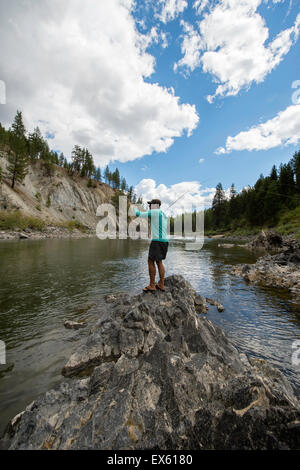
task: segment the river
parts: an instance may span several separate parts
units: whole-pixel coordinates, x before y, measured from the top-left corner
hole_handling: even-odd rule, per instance
[[[139,292],[141,288],[148,284],[147,267],[148,242],[128,240],[101,240],[89,238],[85,239],[63,239],[4,241],[0,243],[0,340],[5,341],[7,354],[6,365],[0,366],[0,434],[11,417],[21,411],[40,394],[62,380],[61,370],[78,343],[87,330],[66,330],[63,325],[65,320],[87,321],[91,326],[99,314],[99,309],[103,303],[103,294],[120,291]],[[292,365],[292,342],[300,339],[300,306],[294,303],[288,293],[246,284],[244,280],[230,274],[230,265],[255,262],[256,256],[241,247],[226,248],[218,247],[219,240],[206,239],[203,248],[198,251],[186,251],[182,241],[171,241],[166,262],[166,274],[182,274],[202,296],[214,298],[224,305],[226,311],[219,313],[215,307],[209,305],[208,318],[222,327],[237,347],[249,354],[268,359],[287,376],[298,394],[300,382],[300,367]]]

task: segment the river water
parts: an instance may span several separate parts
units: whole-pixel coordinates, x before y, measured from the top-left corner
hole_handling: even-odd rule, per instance
[[[0,434],[10,418],[21,411],[40,394],[62,380],[61,370],[78,343],[87,330],[66,330],[63,325],[65,320],[86,321],[92,325],[103,303],[103,294],[121,291],[137,292],[148,283],[147,264],[148,241],[88,239],[62,239],[7,241],[0,242],[0,339],[6,343],[6,365],[0,365]],[[203,248],[198,251],[187,251],[182,241],[170,241],[166,264],[166,275],[182,274],[202,296],[214,298],[224,305],[226,311],[219,313],[215,307],[209,305],[208,318],[222,327],[237,347],[246,353],[268,359],[287,376],[298,394],[300,383],[300,366],[292,365],[292,342],[300,339],[300,306],[294,303],[287,292],[276,289],[258,287],[230,274],[230,265],[255,262],[256,256],[241,247],[226,248],[218,247],[219,240],[206,239]]]

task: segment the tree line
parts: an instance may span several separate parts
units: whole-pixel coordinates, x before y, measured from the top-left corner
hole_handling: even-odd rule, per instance
[[[94,160],[92,155],[87,148],[83,148],[78,145],[74,146],[71,156],[71,161],[68,161],[64,154],[51,150],[47,141],[43,136],[38,126],[34,128],[33,133],[27,133],[23,120],[22,112],[18,110],[11,126],[7,131],[0,123],[0,144],[1,148],[7,151],[8,164],[7,169],[11,183],[11,187],[14,188],[16,182],[22,183],[29,169],[29,165],[39,160],[42,160],[47,176],[53,176],[56,165],[66,169],[69,174],[88,178],[88,186],[93,187],[96,181],[100,182],[104,181],[115,189],[127,194],[131,202],[137,202],[133,187],[128,185],[125,178],[121,176],[117,167],[114,171],[110,171],[108,164],[102,174],[101,168],[95,166]],[[2,177],[2,172],[0,166],[0,184]]]
[[[268,176],[260,175],[253,187],[249,186],[237,194],[234,183],[231,185],[229,197],[227,197],[221,183],[217,184],[215,194],[212,203],[212,207],[204,211],[204,225],[206,231],[213,230],[226,230],[235,229],[245,223],[253,227],[267,225],[271,227],[277,224],[281,214],[287,210],[291,210],[300,205],[300,149],[293,156],[286,164],[280,164],[278,169],[274,164]]]

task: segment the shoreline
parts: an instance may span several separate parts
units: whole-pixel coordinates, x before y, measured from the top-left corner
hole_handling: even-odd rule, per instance
[[[20,230],[0,230],[0,242],[4,241],[15,240],[35,240],[52,239],[56,238],[60,239],[71,238],[79,239],[80,238],[89,238],[96,237],[96,231],[91,229],[84,232],[80,230],[75,228],[71,230],[67,228],[54,226],[49,226],[42,231],[33,230],[29,229]]]
[[[89,238],[96,237],[96,229],[87,229],[85,232],[75,228],[71,230],[67,228],[63,227],[53,226],[50,225],[43,230],[24,229],[10,230],[0,230],[0,242],[6,240],[31,239],[38,240],[50,238]],[[205,235],[204,238],[207,239],[233,240],[238,241],[243,241],[247,242],[255,238],[255,235],[239,236],[227,236],[219,235],[209,236]]]

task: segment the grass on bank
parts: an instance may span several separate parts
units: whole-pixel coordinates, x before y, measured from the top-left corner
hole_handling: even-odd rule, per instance
[[[71,231],[72,231],[75,229],[77,229],[84,233],[87,231],[88,227],[83,224],[77,220],[72,220],[58,224],[57,225],[57,226],[62,228],[66,228]]]
[[[17,210],[10,212],[4,211],[0,211],[0,230],[17,231],[28,229],[39,231],[45,231],[48,224],[43,220],[39,218],[23,215],[21,211]],[[56,226],[59,228],[64,228],[72,231],[75,229],[77,229],[84,233],[87,231],[88,227],[83,224],[76,219],[65,222],[54,224],[52,222],[51,226]]]
[[[28,216],[23,215],[19,210],[11,212],[0,211],[0,230],[12,230],[10,231],[19,230],[30,229],[34,230],[41,231],[45,230],[46,226],[45,222],[39,218]]]

